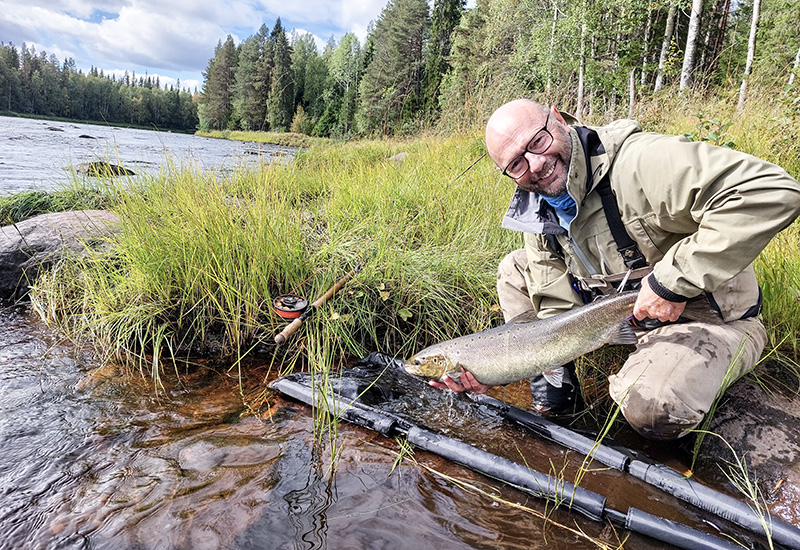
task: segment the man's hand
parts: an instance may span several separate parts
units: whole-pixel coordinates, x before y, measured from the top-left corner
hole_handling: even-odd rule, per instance
[[[671,302],[664,299],[657,295],[651,288],[647,276],[642,281],[641,288],[637,297],[633,312],[635,318],[641,320],[647,317],[661,321],[676,321],[683,312],[686,306],[686,302]]]
[[[482,384],[476,380],[472,373],[465,371],[462,367],[462,373],[460,377],[460,381],[456,381],[445,375],[441,382],[433,380],[429,381],[430,385],[440,389],[449,389],[457,393],[468,391],[478,394],[482,394],[489,390],[492,386]]]

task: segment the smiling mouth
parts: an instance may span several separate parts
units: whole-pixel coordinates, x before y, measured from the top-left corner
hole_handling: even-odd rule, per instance
[[[535,181],[536,183],[540,183],[541,181],[546,179],[550,177],[554,172],[556,165],[557,161],[553,163],[553,164],[547,171],[536,178]]]

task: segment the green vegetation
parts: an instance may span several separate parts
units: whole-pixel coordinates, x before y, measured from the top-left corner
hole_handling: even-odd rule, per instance
[[[115,203],[115,199],[107,193],[104,187],[84,182],[76,183],[72,186],[54,192],[32,191],[6,196],[0,196],[0,225],[15,223],[40,214],[79,209],[104,209],[112,207]]]
[[[500,320],[494,287],[496,265],[505,253],[521,245],[521,236],[498,226],[512,189],[486,158],[458,177],[484,151],[480,129],[451,138],[430,136],[411,141],[326,142],[299,153],[294,163],[266,165],[217,180],[211,175],[173,167],[168,172],[133,185],[126,179],[105,179],[102,196],[114,197],[123,228],[114,254],[65,264],[41,280],[33,292],[34,307],[46,318],[76,338],[89,338],[106,357],[125,360],[157,376],[163,360],[211,352],[235,363],[254,349],[273,349],[272,339],[286,323],[272,311],[271,298],[291,291],[315,300],[355,266],[364,266],[358,275],[302,327],[276,359],[286,369],[299,360],[303,366],[330,369],[374,350],[405,357],[423,345],[486,328]],[[796,224],[776,239],[758,260],[757,267],[766,299],[765,318],[773,345],[796,357],[800,327],[796,304],[800,289],[800,229]],[[762,110],[746,113],[726,130],[731,140],[749,152],[782,163],[796,176],[800,175],[799,146],[786,138],[780,103],[754,101]],[[731,120],[732,104],[694,100],[692,107],[679,97],[664,96],[658,104],[641,106],[647,129],[685,133],[695,128],[700,111],[706,120]],[[391,159],[399,152],[408,153],[403,161]]]
[[[388,135],[413,136],[426,129],[461,131],[486,118],[491,109],[514,97],[532,97],[556,105],[584,119],[617,118],[636,112],[638,103],[647,103],[676,88],[683,92],[706,92],[726,97],[742,91],[740,100],[747,104],[761,85],[777,91],[788,86],[786,100],[798,108],[800,96],[791,78],[797,72],[798,44],[792,21],[800,18],[798,3],[785,0],[764,3],[749,66],[748,36],[754,1],[705,3],[699,27],[689,24],[692,11],[671,1],[641,2],[615,0],[599,3],[528,0],[479,0],[468,10],[463,0],[437,0],[431,4],[420,0],[389,0],[372,26],[363,46],[352,33],[328,42],[320,53],[311,35],[292,34],[288,63],[280,18],[271,32],[265,26],[237,46],[232,36],[220,42],[206,72],[205,88],[201,95],[200,128],[290,131],[325,137]],[[748,69],[747,86],[740,86]]]
[[[158,365],[161,358],[212,350],[228,358],[239,358],[259,342],[269,343],[284,323],[272,311],[271,298],[293,290],[315,299],[351,268],[363,263],[363,270],[293,338],[293,348],[318,364],[335,366],[348,357],[359,357],[374,349],[405,356],[419,345],[487,327],[491,320],[496,264],[506,251],[519,245],[519,235],[500,229],[498,221],[507,204],[508,186],[489,162],[481,162],[456,182],[456,176],[483,152],[480,138],[471,136],[449,139],[429,138],[409,143],[389,142],[362,142],[308,150],[290,166],[272,165],[253,171],[242,171],[220,182],[207,174],[176,170],[132,186],[128,181],[106,179],[110,192],[120,199],[115,209],[123,223],[115,255],[66,264],[43,279],[33,293],[34,304],[44,317],[59,324],[67,333],[94,341],[105,356],[124,359],[142,367]],[[409,153],[403,163],[386,160],[401,150]]]
[[[314,146],[321,147],[331,142],[328,138],[313,137],[300,133],[284,132],[234,131],[228,130],[216,130],[212,131],[198,131],[196,135],[204,137],[220,138],[292,147],[307,148]]]

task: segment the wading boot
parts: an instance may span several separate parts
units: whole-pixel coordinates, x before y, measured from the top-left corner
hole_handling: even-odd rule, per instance
[[[532,409],[542,415],[547,416],[573,414],[583,409],[583,402],[580,394],[580,390],[576,375],[574,361],[552,370],[532,378],[530,384],[532,399]]]

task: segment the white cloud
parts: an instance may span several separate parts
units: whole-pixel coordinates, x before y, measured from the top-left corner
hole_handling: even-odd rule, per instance
[[[369,22],[377,18],[388,0],[316,0],[289,2],[278,0],[108,0],[101,2],[86,0],[3,0],[0,12],[0,40],[20,46],[24,42],[62,58],[73,57],[80,68],[97,67],[103,69],[122,66],[131,72],[155,74],[167,75],[179,73],[187,79],[180,82],[183,88],[190,81],[199,81],[217,43],[231,33],[237,43],[256,32],[263,23],[271,29],[279,16],[286,30],[295,29],[313,34],[321,50],[332,34],[338,41],[346,32],[354,32],[363,44]]]

